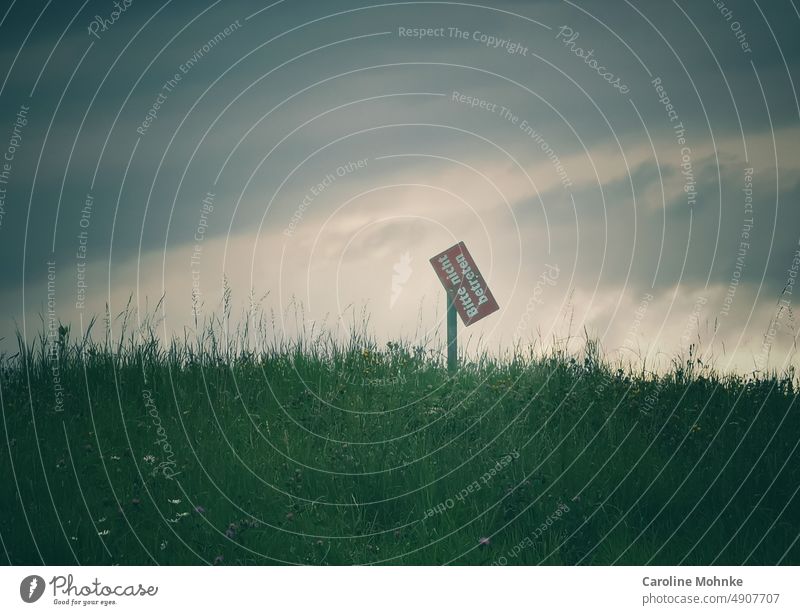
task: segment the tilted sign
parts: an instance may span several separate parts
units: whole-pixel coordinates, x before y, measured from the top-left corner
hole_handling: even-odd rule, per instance
[[[487,284],[463,242],[462,241],[430,259],[432,265],[445,289],[455,294],[455,306],[464,324],[468,326],[497,311],[499,307]]]

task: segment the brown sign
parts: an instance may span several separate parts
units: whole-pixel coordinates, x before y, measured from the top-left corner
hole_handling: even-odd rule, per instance
[[[455,294],[455,305],[463,323],[468,326],[478,321],[499,309],[498,305],[489,289],[487,284],[463,242],[462,241],[430,259],[432,265],[445,289]]]

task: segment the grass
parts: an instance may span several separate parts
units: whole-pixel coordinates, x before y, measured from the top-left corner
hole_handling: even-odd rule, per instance
[[[268,318],[227,333],[228,316],[198,327],[202,331],[162,345],[153,319],[134,326],[128,312],[121,320],[106,319],[105,340],[72,339],[69,328],[49,329],[0,362],[0,473],[0,556],[12,564],[508,564],[800,564],[800,470],[797,447],[800,436],[794,373],[753,377],[717,374],[691,355],[660,376],[607,364],[592,342],[578,355],[559,350],[474,357],[450,377],[437,353],[405,341],[380,346],[362,330],[343,339],[315,330],[289,340],[275,335]],[[55,375],[63,388],[57,411]]]

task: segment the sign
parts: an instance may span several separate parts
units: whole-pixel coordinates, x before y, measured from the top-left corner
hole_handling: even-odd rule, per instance
[[[462,241],[430,259],[432,265],[445,289],[454,299],[455,307],[465,326],[471,325],[498,310],[499,307],[486,282],[463,242]]]

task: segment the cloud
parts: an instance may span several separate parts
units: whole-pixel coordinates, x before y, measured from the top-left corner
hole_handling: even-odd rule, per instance
[[[770,27],[752,5],[731,3],[754,51],[744,52],[724,17],[710,5],[684,8],[689,18],[670,4],[610,9],[599,3],[505,2],[490,7],[422,5],[363,8],[354,2],[283,4],[247,22],[252,9],[238,2],[212,9],[180,32],[204,8],[167,7],[132,44],[101,86],[99,81],[152,11],[139,4],[90,50],[56,111],[55,105],[89,41],[82,14],[60,43],[38,85],[23,146],[15,161],[0,236],[0,258],[14,265],[0,270],[0,308],[19,319],[41,310],[48,260],[57,261],[59,304],[63,320],[76,319],[77,247],[85,230],[90,286],[84,317],[134,296],[140,306],[167,293],[168,320],[175,332],[192,323],[192,294],[200,289],[206,312],[219,307],[224,275],[243,304],[252,288],[281,315],[293,301],[304,303],[308,318],[337,321],[351,306],[369,305],[375,328],[385,336],[435,329],[441,318],[441,291],[424,261],[460,239],[467,242],[501,303],[502,311],[469,330],[474,339],[501,346],[513,338],[522,320],[547,337],[560,331],[567,310],[612,348],[625,340],[643,295],[654,295],[637,334],[654,353],[670,352],[698,296],[706,297],[705,310],[718,313],[733,278],[742,268],[734,306],[717,338],[740,349],[754,349],[785,282],[797,241],[800,168],[794,153],[800,132],[796,99],[783,62],[795,69],[799,47],[779,9],[764,7]],[[61,8],[44,16],[18,58],[0,102],[0,117],[12,118],[71,15]],[[135,132],[169,79],[203,42],[238,17],[244,26],[206,55],[168,96],[145,136]],[[579,42],[631,86],[625,97],[554,36],[563,23],[580,34]],[[0,53],[10,59],[36,16],[28,8],[11,11]],[[387,307],[395,264],[407,252],[415,265],[392,310]],[[683,145],[651,82],[659,76],[686,130]],[[442,27],[448,35],[415,40],[398,35],[399,27]],[[743,200],[744,170],[754,168],[752,229]],[[520,44],[525,54],[475,38],[475,31]],[[560,269],[557,285],[540,285],[548,266]],[[81,213],[90,192],[95,203],[86,229]],[[193,265],[199,225],[203,220],[202,257]],[[688,154],[696,198],[689,198],[685,163]],[[203,198],[213,192],[214,209],[203,218]],[[366,165],[339,175],[338,170],[363,159]],[[469,34],[465,38],[448,34],[451,26]],[[340,10],[349,13],[302,25]],[[76,131],[95,96],[80,135]],[[544,305],[530,301],[547,291]]]

